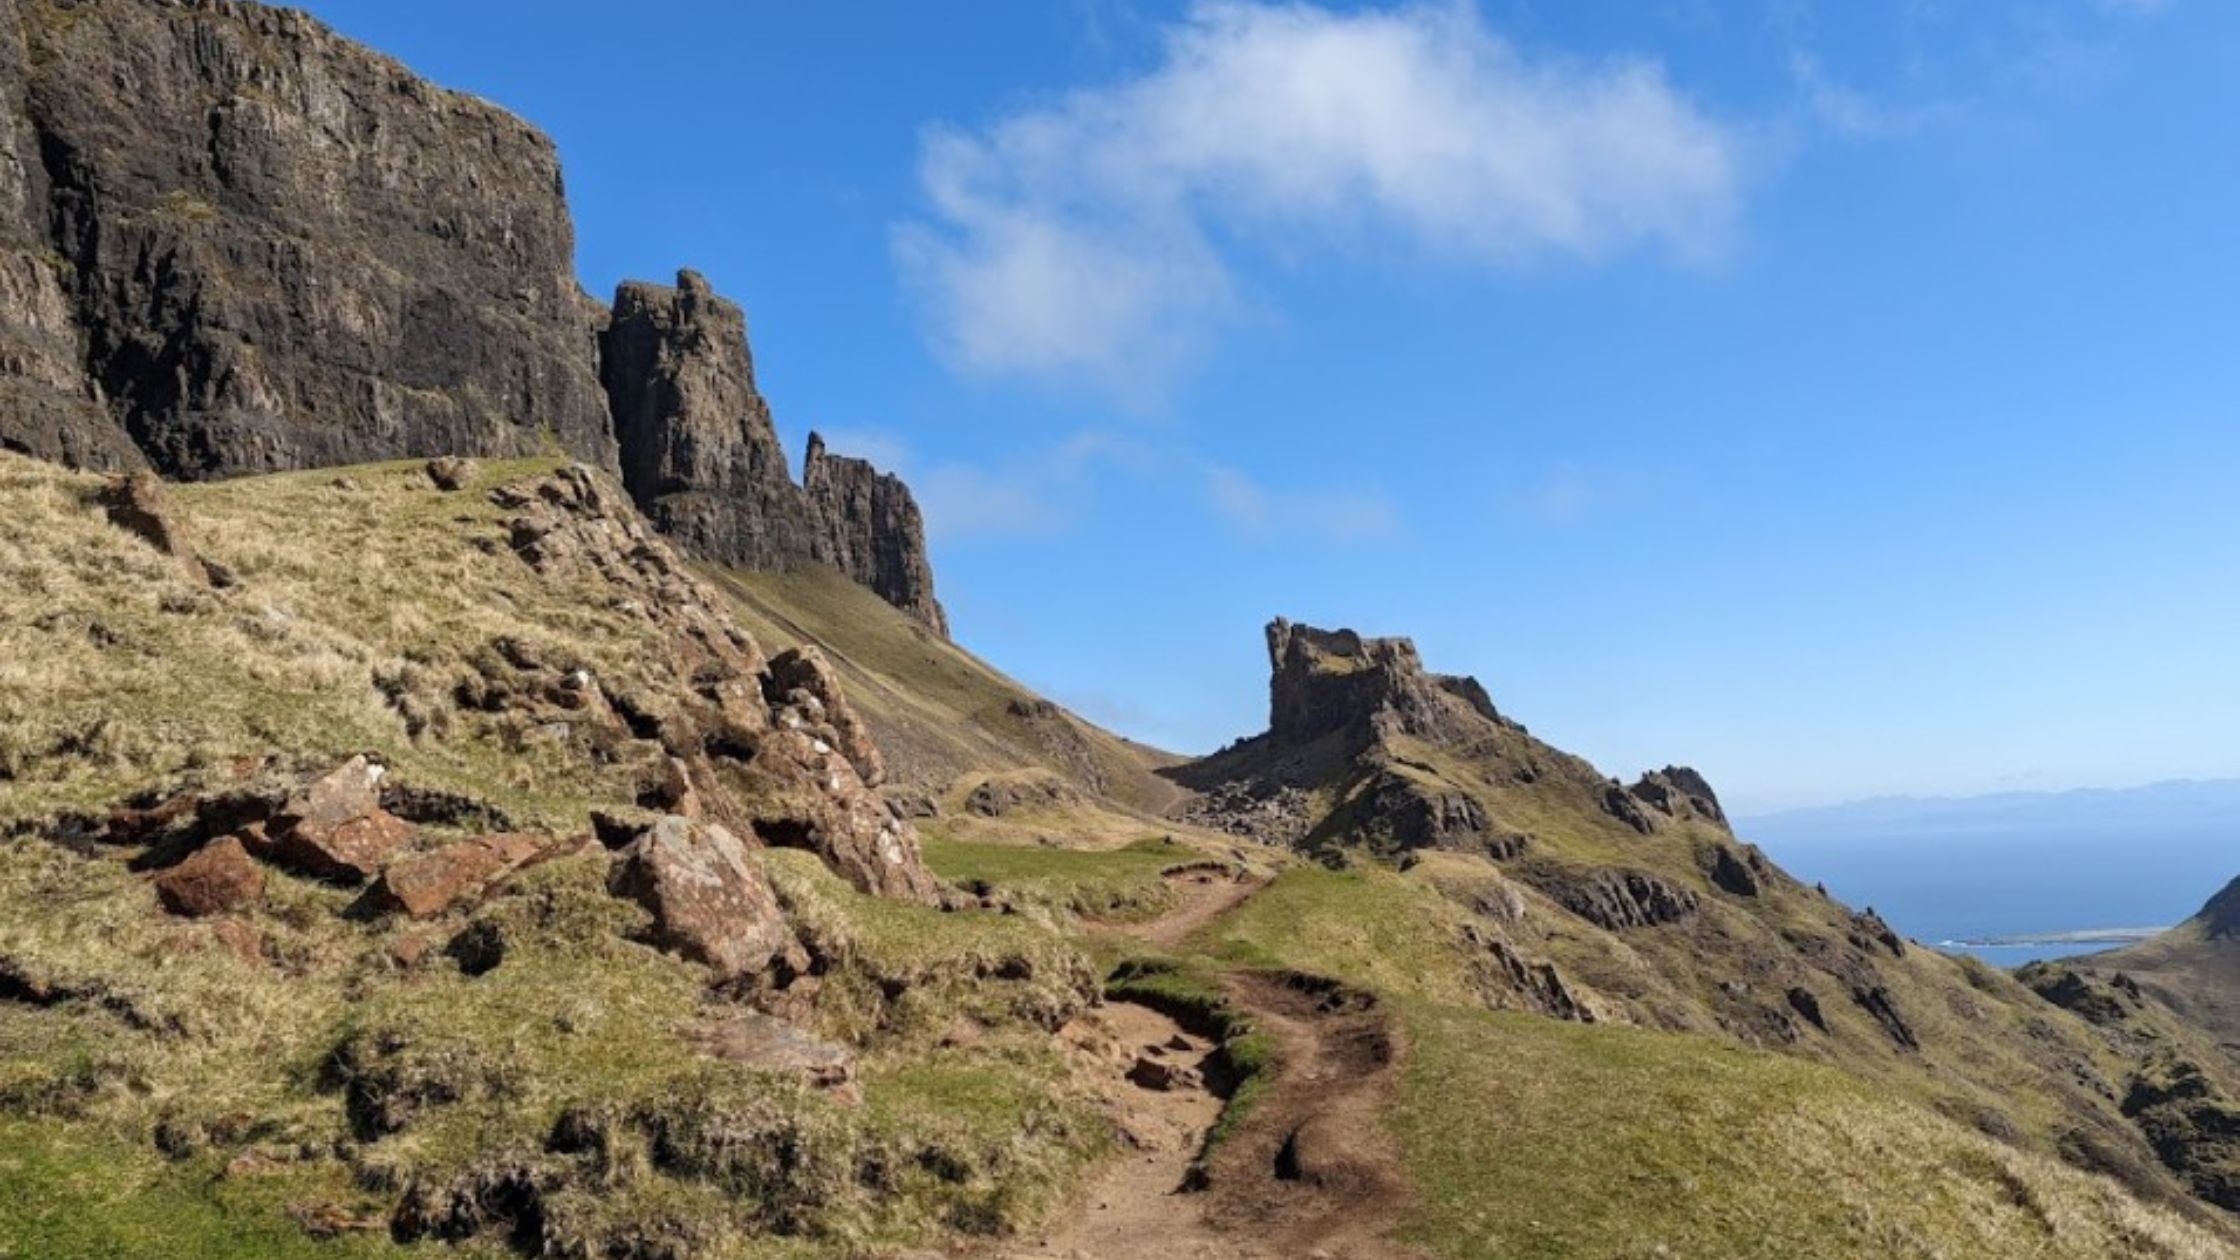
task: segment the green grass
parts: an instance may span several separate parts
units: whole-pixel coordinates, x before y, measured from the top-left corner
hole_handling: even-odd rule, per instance
[[[934,635],[859,585],[831,569],[810,566],[782,573],[706,570],[734,600],[739,618],[773,651],[805,641],[818,643],[841,673],[852,702],[870,724],[890,763],[918,780],[945,784],[989,771],[1041,768],[1101,784],[1101,794],[1130,807],[1158,811],[1177,794],[1151,771],[1178,759],[1075,720],[1029,720],[1012,711],[1013,702],[1036,700],[1033,693],[960,646]]]
[[[445,1255],[467,1260],[496,1254],[481,1248],[401,1247],[390,1242],[385,1231],[345,1234],[330,1242],[314,1242],[284,1214],[289,1201],[335,1201],[337,1187],[285,1174],[222,1181],[209,1161],[168,1162],[144,1144],[113,1137],[93,1125],[0,1119],[0,1258],[7,1260],[116,1260],[121,1257],[164,1257],[168,1260],[388,1260]]]
[[[2111,1183],[1990,1141],[1919,1108],[1873,1096],[1858,1083],[1825,1068],[1700,1038],[1458,1010],[1419,1002],[1401,1004],[1410,1045],[1393,1126],[1418,1194],[1405,1237],[1439,1256],[1551,1260],[1715,1255],[1730,1260],[1803,1260],[1844,1257],[2035,1257],[2049,1260],[2229,1256],[2228,1245],[2164,1212],[2142,1207]]]
[[[1476,1000],[1460,950],[1458,910],[1424,881],[1373,866],[1343,871],[1301,866],[1284,871],[1258,895],[1189,941],[1191,947],[1232,966],[1295,970],[1336,979],[1374,991],[1468,1004]]]
[[[1022,901],[1099,920],[1124,921],[1153,917],[1173,905],[1173,895],[1163,876],[1169,869],[1203,858],[1196,851],[1154,836],[1115,850],[1081,850],[943,840],[928,837],[923,845],[926,862],[940,877],[967,887],[987,887],[1013,896]]]

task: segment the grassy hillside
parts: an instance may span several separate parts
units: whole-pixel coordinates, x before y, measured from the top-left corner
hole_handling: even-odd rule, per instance
[[[584,838],[590,813],[639,802],[661,760],[635,730],[692,671],[640,601],[573,569],[525,564],[501,489],[549,479],[551,464],[485,465],[463,490],[441,492],[419,466],[393,465],[169,488],[168,517],[225,576],[217,584],[103,518],[95,480],[0,456],[0,581],[31,595],[0,608],[0,1257],[609,1254],[806,1259],[994,1249],[1066,1213],[1122,1135],[1072,1033],[1101,988],[1183,1014],[1218,1050],[1226,1103],[1204,1155],[1209,1219],[1289,1247],[1312,1215],[1259,1222],[1252,1195],[1283,1203],[1323,1100],[1390,1171],[1355,1207],[1424,1257],[2216,1257],[2236,1254],[2231,1222],[2190,1199],[2118,1103],[2145,1069],[2124,1034],[1996,973],[1908,945],[1823,894],[1755,864],[1745,889],[1719,859],[1752,860],[1713,820],[1675,814],[1641,830],[1609,813],[1601,776],[1505,725],[1471,742],[1397,737],[1313,793],[1322,862],[1161,817],[1160,758],[1070,719],[831,575],[722,576],[722,598],[773,652],[797,636],[820,643],[923,798],[924,857],[953,887],[949,910],[865,896],[810,851],[756,848],[747,856],[810,962],[786,989],[714,984],[709,969],[652,944],[647,910],[609,890],[610,855]],[[507,826],[551,838],[543,860],[419,921],[359,912],[355,892],[272,870],[250,906],[209,920],[165,914],[149,881],[161,855],[117,831],[117,807],[318,769],[359,752],[377,756],[420,810],[415,853]],[[1392,795],[1468,798],[1492,833],[1529,838],[1501,854],[1388,844]],[[757,1002],[848,1065],[844,1086],[721,1048]],[[1360,1041],[1340,1071],[1302,1054],[1319,1020]],[[578,673],[619,699],[604,725],[580,707]],[[1817,1023],[1799,1016],[1795,989],[1818,994]],[[2077,1172],[2083,1156],[2129,1183]]]
[[[949,640],[935,635],[834,570],[811,567],[787,573],[720,571],[712,575],[738,603],[738,616],[773,650],[803,642],[816,642],[838,665],[853,701],[869,720],[896,777],[945,793],[961,780],[991,772],[1039,768],[1055,772],[1109,802],[1158,814],[1176,801],[1180,793],[1152,771],[1175,762],[1174,756],[1119,738],[1052,705]]]
[[[610,857],[585,836],[590,810],[628,808],[644,789],[646,745],[580,698],[571,670],[632,711],[661,712],[675,640],[618,587],[518,556],[496,488],[544,485],[551,463],[485,465],[466,488],[441,492],[418,465],[388,465],[167,488],[166,521],[226,576],[219,584],[104,519],[95,479],[0,455],[0,584],[27,597],[0,602],[0,1127],[0,1256],[387,1256],[391,1229],[461,1243],[465,1254],[524,1246],[553,1254],[856,1255],[870,1247],[1009,1230],[1049,1212],[1114,1135],[1078,1094],[1048,1032],[1095,997],[1095,973],[1080,950],[1038,918],[890,902],[858,893],[809,852],[752,853],[818,972],[788,998],[796,1025],[853,1059],[848,1090],[813,1088],[788,1071],[725,1058],[718,1035],[750,1009],[699,965],[649,943],[647,911],[609,891]],[[272,869],[246,909],[203,920],[165,914],[149,881],[159,855],[103,822],[118,808],[324,766],[370,752],[426,812],[412,848],[427,853],[500,823],[550,836],[549,858],[423,921],[357,912],[357,893]]]
[[[1455,906],[1420,872],[1299,870],[1282,875],[1267,891],[1187,943],[1184,966],[1213,972],[1233,968],[1287,968],[1335,977],[1384,997],[1405,1037],[1400,1093],[1389,1121],[1416,1195],[1402,1236],[1438,1257],[1624,1258],[1702,1255],[1742,1257],[2221,1257],[2240,1254],[2231,1230],[2197,1214],[2144,1206],[2119,1184],[1987,1137],[1925,1105],[1918,1087],[1897,1093],[1833,1068],[1739,1046],[1720,1036],[1574,1023],[1484,1009]]]

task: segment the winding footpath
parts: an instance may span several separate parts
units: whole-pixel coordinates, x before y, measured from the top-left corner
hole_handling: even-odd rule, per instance
[[[1216,1047],[1158,1011],[1131,1002],[1110,1002],[1074,1021],[1058,1034],[1121,1132],[1124,1151],[1092,1177],[1079,1203],[1039,1235],[990,1252],[987,1260],[1411,1260],[1413,1255],[1383,1239],[1405,1204],[1404,1186],[1383,1141],[1379,1116],[1390,1091],[1399,1048],[1373,999],[1301,978],[1253,974],[1233,977],[1226,987],[1229,1001],[1278,1043],[1280,1067],[1246,1120],[1199,1168],[1206,1141],[1225,1104],[1204,1079]],[[1104,929],[1167,950],[1250,899],[1264,883],[1204,870],[1170,876],[1178,904],[1156,920]],[[1144,1084],[1172,1072],[1162,1088]]]

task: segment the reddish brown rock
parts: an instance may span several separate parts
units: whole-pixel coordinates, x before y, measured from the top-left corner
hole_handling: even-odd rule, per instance
[[[271,822],[274,861],[284,868],[312,878],[353,886],[373,879],[396,853],[409,843],[415,828],[380,808],[380,785],[386,769],[359,755],[308,785],[288,801]]]
[[[780,729],[765,736],[748,768],[746,798],[751,801],[756,835],[772,846],[807,849],[818,854],[830,868],[864,893],[931,904],[938,900],[939,884],[925,865],[915,831],[862,783],[849,761],[835,746],[803,729]]]
[[[227,917],[216,920],[210,924],[210,930],[217,943],[245,963],[256,964],[264,961],[264,938],[254,926],[238,918]]]
[[[394,913],[421,920],[442,914],[468,895],[532,859],[545,849],[548,842],[538,836],[502,834],[476,838],[393,862],[383,870],[360,904],[373,913]]]
[[[258,903],[264,892],[264,875],[238,838],[228,837],[204,847],[155,878],[155,889],[166,911],[186,917],[202,918],[242,909]]]
[[[610,891],[642,904],[653,916],[652,943],[711,966],[723,981],[759,973],[798,948],[771,888],[760,872],[747,861],[744,844],[725,828],[672,815],[663,818],[624,850],[611,876]]]
[[[379,873],[391,857],[408,845],[415,831],[411,825],[377,809],[373,814],[351,820],[328,830],[293,829],[282,835],[275,848],[274,860],[285,869],[315,879],[350,886],[362,885]]]
[[[845,700],[837,676],[817,646],[807,645],[784,652],[770,660],[768,689],[773,703],[793,706],[805,714],[812,724],[820,721],[831,730],[832,740],[866,785],[876,786],[884,781],[886,770],[883,758],[865,725]]]

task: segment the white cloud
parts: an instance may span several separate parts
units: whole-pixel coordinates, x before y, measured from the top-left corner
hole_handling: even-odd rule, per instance
[[[1306,537],[1338,545],[1382,541],[1401,533],[1400,511],[1378,485],[1272,489],[1246,474],[1178,444],[1157,444],[1092,429],[991,467],[946,460],[910,470],[909,476],[932,531],[940,538],[1045,533],[1064,528],[1094,503],[1100,488],[1118,479],[1136,484],[1179,487],[1211,517],[1246,537],[1281,536]]]
[[[980,131],[934,128],[923,140],[919,172],[929,216],[896,229],[895,250],[941,352],[966,373],[1093,383],[1120,394],[1156,390],[1244,305],[1235,257],[1250,241],[1294,251],[1357,235],[1484,267],[1514,266],[1553,256],[1590,260],[1649,245],[1689,259],[1717,254],[1737,202],[1738,140],[1674,90],[1654,62],[1628,59],[1583,62],[1526,55],[1496,35],[1465,2],[1341,14],[1310,5],[1204,0],[1165,35],[1162,63],[1142,77],[1014,114]]]

